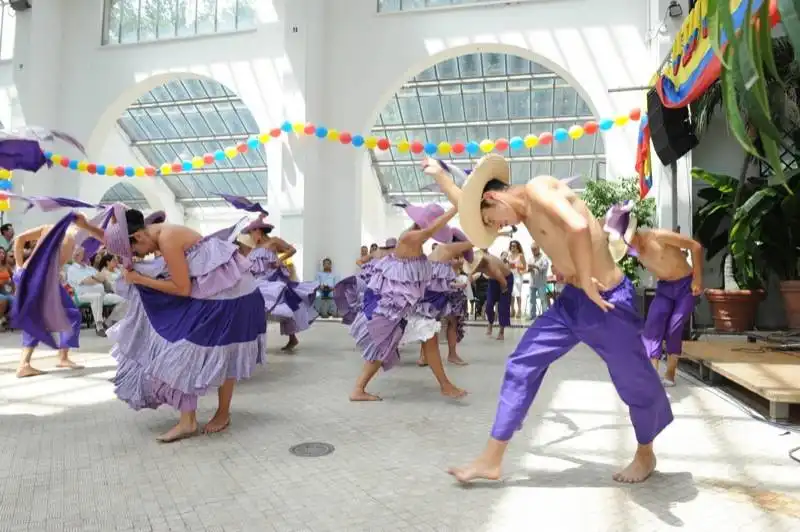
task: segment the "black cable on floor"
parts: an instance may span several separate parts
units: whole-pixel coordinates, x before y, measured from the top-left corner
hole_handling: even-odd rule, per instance
[[[775,422],[762,416],[753,409],[742,402],[706,384],[706,383],[690,374],[680,371],[679,376],[684,380],[698,384],[706,391],[713,394],[739,409],[751,418],[755,420],[776,428],[782,429],[786,431],[783,435],[791,433],[800,434],[800,427],[792,425]],[[800,457],[796,456],[796,452],[800,451],[800,447],[796,447],[788,451],[788,455],[791,460],[800,464]]]

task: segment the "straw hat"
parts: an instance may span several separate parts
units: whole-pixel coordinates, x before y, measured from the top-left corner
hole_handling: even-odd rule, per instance
[[[629,200],[623,203],[612,206],[606,214],[603,229],[608,234],[609,244],[609,251],[613,260],[617,262],[621,261],[625,256],[635,251],[631,248],[630,243],[638,228],[638,222],[633,210],[635,203]]]
[[[466,274],[470,275],[476,271],[484,261],[486,253],[482,250],[478,249],[480,250],[475,250],[472,254],[471,260],[468,260],[466,256],[463,267]]]
[[[486,154],[477,164],[468,177],[462,189],[461,196],[458,203],[460,225],[470,241],[478,248],[488,248],[497,237],[499,232],[485,225],[482,218],[480,205],[483,198],[484,189],[489,181],[496,179],[506,184],[510,184],[510,173],[509,166],[505,158],[498,154]]]

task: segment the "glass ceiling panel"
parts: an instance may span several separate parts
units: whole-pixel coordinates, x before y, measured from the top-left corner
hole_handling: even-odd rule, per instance
[[[171,81],[148,92],[127,109],[117,122],[132,145],[150,165],[157,167],[224,149],[259,133],[255,119],[239,97],[218,82],[192,79]],[[262,145],[256,150],[251,150],[230,160],[226,158],[200,170],[179,173],[161,177],[174,194],[178,202],[196,207],[201,206],[221,205],[219,194],[245,195],[255,199],[265,199],[267,195],[267,180],[266,155]]]
[[[480,142],[485,139],[512,138],[553,131],[594,119],[590,107],[567,82],[546,68],[521,57],[495,53],[479,54],[475,53],[444,61],[425,70],[402,86],[386,105],[372,131],[372,135],[391,139],[437,143],[444,141]],[[562,178],[580,175],[582,179],[573,183],[573,188],[582,188],[586,179],[595,179],[604,174],[605,154],[602,139],[599,135],[587,135],[579,139],[505,153],[511,164],[513,183],[523,183],[538,175],[549,174]],[[373,150],[371,158],[376,175],[388,200],[431,201],[442,199],[438,194],[419,190],[431,182],[419,169],[420,156],[400,152],[394,147],[387,151]],[[463,153],[449,155],[450,159],[466,168],[476,162],[479,157]]]
[[[135,185],[122,181],[120,181],[110,188],[102,197],[100,204],[105,205],[119,202],[127,205],[130,207],[140,209],[146,209],[150,207],[148,202],[144,196]]]

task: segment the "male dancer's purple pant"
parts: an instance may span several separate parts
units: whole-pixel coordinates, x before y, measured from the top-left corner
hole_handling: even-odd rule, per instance
[[[81,314],[79,309],[75,306],[74,302],[63,286],[60,289],[61,302],[65,309],[71,326],[71,330],[59,333],[59,349],[79,348],[79,339],[81,327]],[[23,329],[22,336],[22,344],[24,348],[34,348],[38,345],[39,341],[27,333]]]
[[[655,296],[649,308],[643,334],[643,339],[648,356],[652,359],[659,359],[662,354],[662,341],[666,346],[666,354],[671,355],[682,355],[682,347],[683,329],[695,306],[695,298],[690,287],[694,276],[690,275],[681,279],[670,281],[658,281]]]
[[[637,440],[641,444],[649,444],[674,419],[668,398],[655,369],[646,356],[641,337],[642,321],[635,306],[635,288],[626,277],[617,287],[602,293],[603,298],[616,306],[606,314],[578,288],[567,285],[552,307],[533,322],[508,360],[495,421],[491,435],[495,440],[508,441],[521,426],[550,364],[572,349],[579,341],[586,344],[606,361],[612,382],[621,398],[628,407]]]
[[[498,307],[498,319],[500,327],[509,327],[511,324],[510,317],[512,297],[512,291],[514,279],[511,273],[506,278],[507,290],[503,293],[500,283],[493,279],[489,279],[487,290],[487,297],[485,305],[486,313],[489,324],[493,326],[495,319],[495,314],[494,307],[496,303]]]

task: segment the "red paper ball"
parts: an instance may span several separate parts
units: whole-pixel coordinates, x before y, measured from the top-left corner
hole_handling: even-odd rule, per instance
[[[213,154],[206,154],[203,156],[203,160],[205,164],[209,165],[214,163],[215,159]]]
[[[183,167],[181,163],[173,163],[171,166],[173,173],[179,173],[182,171]]]
[[[312,124],[307,124],[304,129],[304,133],[307,135],[314,135],[316,132],[316,127]]]
[[[391,145],[390,141],[386,138],[380,138],[377,143],[377,147],[381,150],[385,151],[390,149]]]
[[[87,172],[91,174],[96,174],[97,169],[97,165],[93,163],[91,163],[87,165]]]
[[[342,132],[339,136],[339,141],[343,144],[349,144],[352,140],[352,136],[350,133],[346,132]]]
[[[121,166],[117,166],[115,169],[115,175],[119,177],[121,177],[125,176],[125,167]]]
[[[456,154],[460,154],[464,152],[465,150],[465,146],[464,144],[460,142],[455,142],[451,147],[452,152]]]
[[[583,127],[586,134],[594,134],[598,131],[599,127],[597,123],[593,121],[589,121],[585,123]]]
[[[496,140],[495,147],[498,151],[504,151],[508,149],[509,147],[509,142],[506,138],[501,138]]]
[[[410,148],[412,152],[412,153],[417,154],[422,153],[424,149],[424,145],[421,142],[417,141],[413,141],[411,144]]]
[[[146,168],[145,166],[145,174],[148,176],[154,176],[156,172],[156,170],[155,168],[151,166],[147,166]]]
[[[271,129],[269,134],[270,134],[271,137],[276,138],[280,136],[282,132],[280,128],[273,128],[275,129]]]
[[[69,158],[63,157],[60,162],[60,165],[63,167],[67,168],[71,162]]]
[[[236,148],[239,153],[243,153],[247,152],[249,148],[248,148],[247,144],[243,143],[241,143],[237,145]]]
[[[548,132],[546,132],[539,135],[539,144],[546,145],[551,144],[553,141],[553,137],[552,133]]]
[[[636,121],[640,120],[641,116],[641,109],[637,108],[632,110],[629,114],[629,118],[633,121]]]

